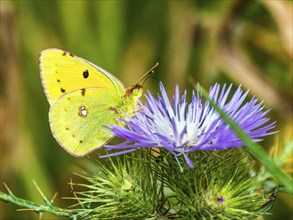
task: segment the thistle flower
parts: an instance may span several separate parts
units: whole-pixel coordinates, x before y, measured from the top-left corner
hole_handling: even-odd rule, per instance
[[[202,95],[198,92],[192,91],[192,95],[190,104],[186,99],[187,94],[186,90],[180,98],[179,86],[176,86],[175,93],[172,98],[172,105],[170,102],[162,82],[160,86],[161,95],[156,99],[149,91],[146,96],[147,102],[133,118],[121,119],[126,125],[126,127],[115,125],[110,128],[113,135],[127,140],[127,141],[116,145],[106,146],[107,151],[116,149],[121,150],[101,157],[113,156],[130,152],[142,148],[149,148],[160,147],[164,148],[177,158],[182,154],[189,167],[193,168],[193,164],[187,154],[199,150],[221,150],[243,146],[244,144],[224,121],[207,100],[203,105]],[[265,117],[269,110],[264,111],[263,101],[257,104],[257,100],[254,96],[250,101],[243,103],[248,94],[248,91],[244,92],[240,85],[229,101],[228,98],[232,87],[232,83],[227,89],[225,84],[221,89],[219,84],[215,84],[209,91],[210,98],[216,102],[250,137],[255,142],[261,141],[261,137],[275,133],[276,132],[268,132],[275,127],[275,122],[265,125],[270,120]]]

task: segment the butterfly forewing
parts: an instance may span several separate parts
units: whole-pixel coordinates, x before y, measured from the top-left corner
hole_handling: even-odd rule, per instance
[[[91,63],[68,52],[58,49],[46,49],[41,52],[39,58],[42,83],[47,97],[50,104],[54,103],[59,97],[63,95],[79,89],[93,87],[100,87],[107,88],[118,93],[121,97],[125,91],[124,85],[116,78],[106,71],[99,67]]]

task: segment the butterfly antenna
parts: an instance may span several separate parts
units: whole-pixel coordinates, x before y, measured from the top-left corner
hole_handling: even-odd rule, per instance
[[[154,73],[154,69],[160,64],[158,62],[144,74],[143,75],[138,81],[136,84],[137,85],[143,80],[148,78],[148,77]]]

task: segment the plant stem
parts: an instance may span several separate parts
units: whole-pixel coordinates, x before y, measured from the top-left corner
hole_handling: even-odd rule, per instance
[[[0,200],[14,204],[28,209],[36,212],[39,213],[45,212],[53,214],[59,216],[68,217],[66,218],[71,218],[75,215],[74,214],[72,210],[59,208],[52,205],[46,205],[35,203],[31,201],[27,200],[17,197],[12,194],[8,194],[1,192],[0,193]]]

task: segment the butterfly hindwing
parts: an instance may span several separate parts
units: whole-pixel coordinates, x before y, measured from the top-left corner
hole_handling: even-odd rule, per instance
[[[60,145],[68,152],[74,156],[83,156],[104,145],[112,136],[111,134],[104,131],[108,129],[105,125],[109,125],[117,123],[119,116],[117,109],[117,104],[121,102],[121,98],[117,93],[113,92],[108,88],[84,88],[61,96],[50,108],[49,116],[52,133]]]

